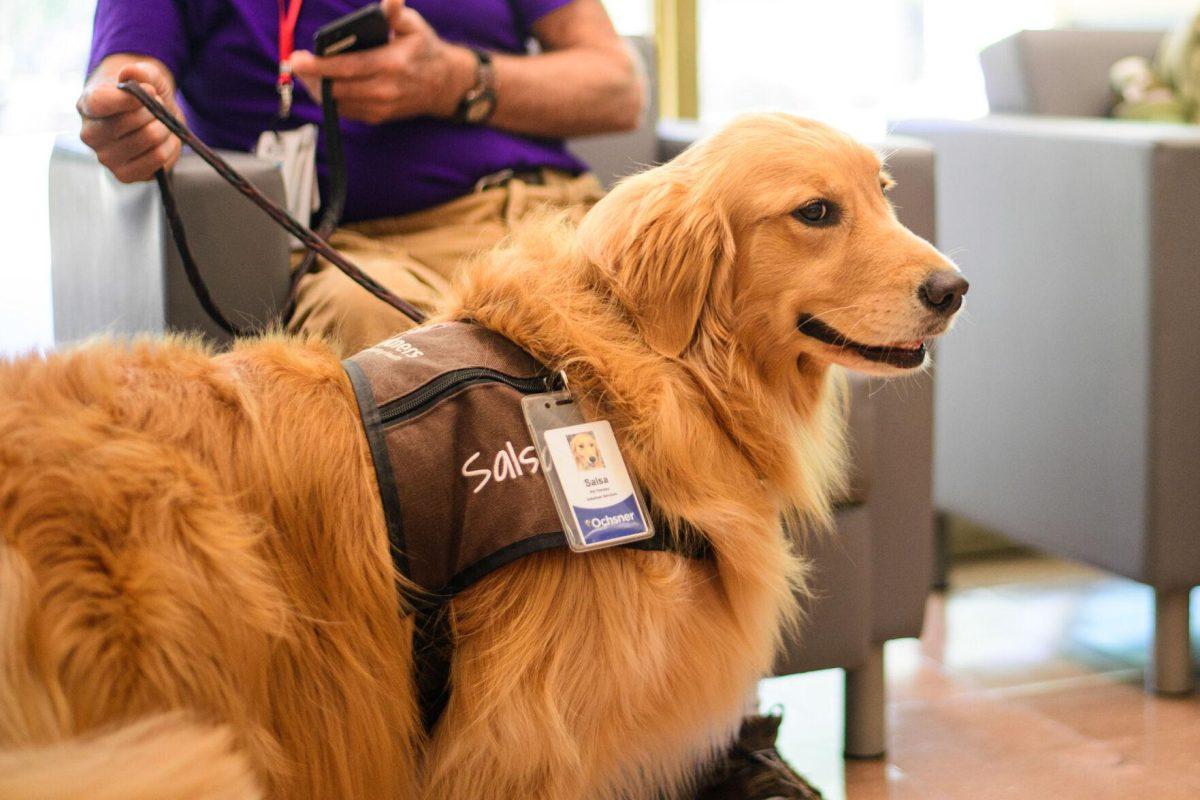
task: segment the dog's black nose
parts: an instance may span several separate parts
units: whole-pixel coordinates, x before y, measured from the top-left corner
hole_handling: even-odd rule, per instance
[[[951,315],[961,307],[963,299],[969,288],[969,282],[959,273],[952,270],[938,270],[919,288],[918,293],[922,303],[935,312],[947,316]]]

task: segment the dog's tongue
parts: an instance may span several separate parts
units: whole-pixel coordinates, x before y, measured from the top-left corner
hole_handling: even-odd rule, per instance
[[[923,346],[923,340],[914,340],[906,342],[895,343],[892,348],[906,350],[916,350]]]

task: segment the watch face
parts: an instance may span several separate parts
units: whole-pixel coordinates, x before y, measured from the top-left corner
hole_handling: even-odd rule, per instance
[[[489,91],[480,92],[476,97],[471,98],[467,107],[465,116],[467,121],[473,124],[477,124],[484,121],[490,117],[495,105],[495,97],[493,93]]]

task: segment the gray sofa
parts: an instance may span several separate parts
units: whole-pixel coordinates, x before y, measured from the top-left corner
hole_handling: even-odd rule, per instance
[[[865,379],[853,382],[852,435],[855,469],[854,492],[837,514],[837,532],[805,543],[815,563],[815,596],[802,637],[789,643],[778,664],[779,674],[838,667],[846,670],[846,753],[855,756],[878,756],[884,751],[884,641],[920,634],[931,568],[931,481],[932,379],[928,374],[911,379],[901,390],[869,391]],[[103,330],[128,333],[177,329],[201,330],[220,342],[220,333],[203,315],[186,284],[164,224],[155,185],[119,186],[78,143],[64,138],[54,152],[51,173],[52,256],[56,334],[62,343]],[[192,156],[184,156],[176,170],[177,191],[197,256],[219,304],[244,318],[258,319],[281,303],[288,261],[283,233]],[[668,135],[659,134],[653,106],[638,131],[571,143],[606,182],[677,153],[697,135],[694,128],[673,127]],[[906,225],[933,239],[933,154],[926,144],[889,140],[890,167],[900,183],[894,195]],[[269,195],[282,196],[280,177],[271,167],[244,157],[238,163]],[[647,43],[638,41],[646,63],[654,64]]]
[[[1188,632],[1188,593],[1200,580],[1200,310],[1200,127],[1103,120],[1109,106],[1108,69],[1123,55],[1152,56],[1162,36],[1157,32],[1026,31],[988,48],[981,56],[992,115],[973,121],[917,120],[897,124],[898,131],[933,142],[938,154],[939,240],[969,273],[978,298],[938,356],[935,500],[938,508],[994,529],[1023,544],[1092,564],[1149,585],[1156,592],[1156,633],[1148,686],[1163,692],[1187,692],[1193,684]]]

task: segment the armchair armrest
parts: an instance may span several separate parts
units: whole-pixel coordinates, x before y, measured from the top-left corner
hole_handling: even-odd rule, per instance
[[[836,512],[836,537],[814,535],[803,540],[804,554],[816,565],[810,582],[815,601],[804,598],[806,621],[800,638],[787,642],[775,665],[776,675],[834,667],[857,668],[867,660],[872,644],[920,634],[932,571],[932,375],[925,373],[897,384],[882,385],[858,374],[849,376],[850,414],[847,433],[852,465],[851,494]]]
[[[704,125],[696,120],[662,120],[657,123],[658,151],[658,161],[665,162],[671,160],[696,141],[711,132],[711,128]]]
[[[155,182],[121,185],[97,160],[93,152],[71,135],[58,139],[51,157],[49,195],[55,339],[61,344],[102,332],[122,334],[200,331],[220,342],[229,338],[204,314],[189,285],[167,226]],[[192,248],[215,301],[234,321],[259,323],[271,318],[286,299],[290,266],[287,234],[194,155],[185,154],[174,169],[173,184]],[[276,202],[284,203],[282,175],[276,166],[246,154],[225,153],[232,165]]]
[[[976,141],[1005,139],[1026,141],[1106,143],[1134,148],[1160,146],[1191,148],[1200,143],[1200,126],[1171,123],[1155,123],[1092,117],[1009,114],[990,114],[981,118],[969,120],[937,119],[912,119],[893,123],[893,129],[899,134],[932,142],[940,153],[945,136],[972,137]]]

